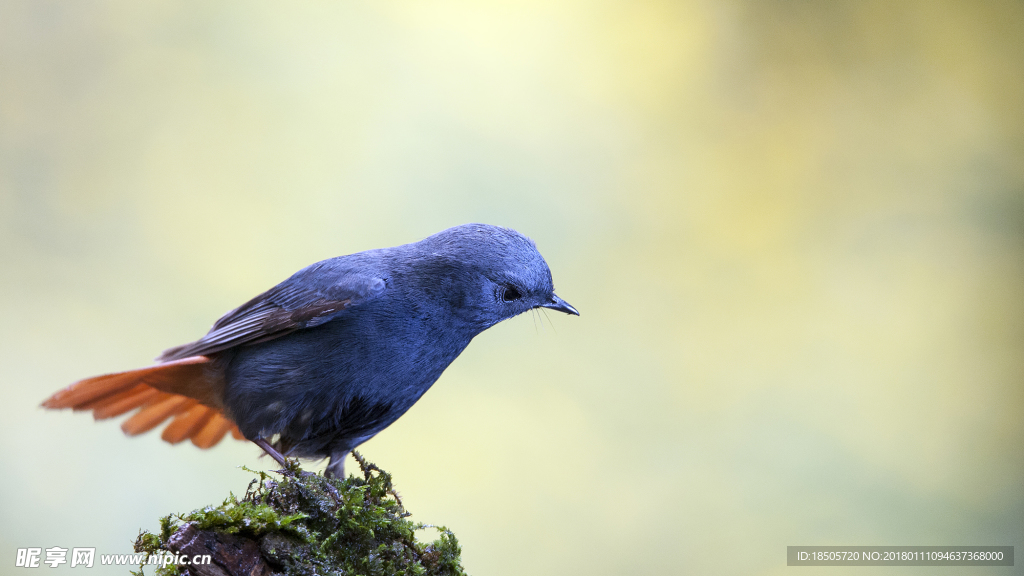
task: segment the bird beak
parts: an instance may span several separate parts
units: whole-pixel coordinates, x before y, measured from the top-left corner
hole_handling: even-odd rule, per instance
[[[552,294],[551,301],[548,303],[540,305],[542,307],[547,308],[573,315],[579,316],[579,312],[571,305],[556,295]]]

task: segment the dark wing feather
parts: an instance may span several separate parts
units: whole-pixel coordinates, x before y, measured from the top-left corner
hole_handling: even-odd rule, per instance
[[[271,340],[301,329],[317,326],[333,319],[350,307],[375,297],[384,289],[386,283],[382,279],[331,266],[332,261],[328,260],[314,265],[299,272],[284,282],[221,317],[206,335],[198,341],[166,350],[157,360],[163,362],[219,352],[238,346]]]

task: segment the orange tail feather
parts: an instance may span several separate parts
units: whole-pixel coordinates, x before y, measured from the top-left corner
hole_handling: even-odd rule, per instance
[[[234,422],[224,415],[220,397],[224,386],[223,375],[206,357],[197,356],[130,371],[103,375],[79,381],[54,394],[43,403],[44,407],[54,409],[70,408],[76,411],[91,410],[97,420],[115,417],[136,409],[136,413],[122,423],[122,429],[129,435],[141,434],[158,426],[170,417],[175,419],[163,430],[162,439],[174,444],[190,438],[196,446],[204,449],[214,446],[230,431],[235,438],[244,439]]]
[[[190,438],[201,430],[214,414],[213,410],[198,403],[177,416],[164,430],[162,434],[162,439],[170,443],[175,444]]]
[[[219,413],[214,413],[210,420],[206,424],[203,428],[191,436],[191,440],[193,444],[202,449],[206,449],[215,445],[234,427],[234,423]]]

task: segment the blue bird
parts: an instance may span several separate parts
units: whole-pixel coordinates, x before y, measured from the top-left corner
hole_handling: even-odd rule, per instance
[[[551,271],[531,239],[511,229],[484,224],[468,224],[447,229],[418,242],[327,259],[307,267],[219,319],[201,340],[164,351],[156,366],[84,379],[58,392],[44,402],[45,408],[91,410],[97,420],[139,410],[121,426],[128,435],[141,434],[174,417],[161,436],[172,444],[188,439],[203,449],[215,445],[228,433],[253,441],[284,466],[286,456],[330,459],[326,475],[344,478],[345,455],[398,419],[426,392],[476,335],[500,322],[535,308],[547,308],[579,316],[578,311],[554,293]]]

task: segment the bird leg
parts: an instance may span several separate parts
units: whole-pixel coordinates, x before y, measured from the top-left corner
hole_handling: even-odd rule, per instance
[[[265,440],[261,438],[253,439],[252,441],[266,452],[266,454],[270,456],[282,466],[287,468],[288,464],[284,456],[275,449]]]
[[[324,475],[327,477],[331,477],[343,480],[345,479],[344,470],[344,461],[349,452],[347,451],[333,453],[330,458],[330,462],[324,471]]]
[[[289,470],[289,465],[286,458],[265,440],[261,438],[252,441],[266,452],[266,454],[270,456],[282,466],[285,470]],[[298,468],[297,459],[296,462],[295,473],[301,477],[305,477],[313,475],[313,473],[304,471]]]

